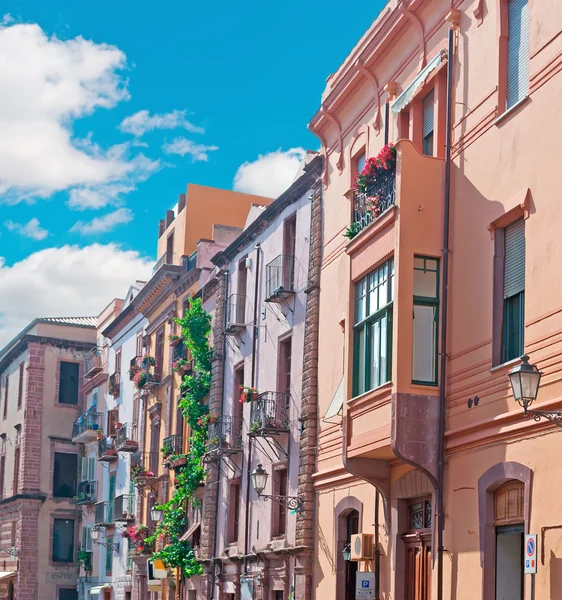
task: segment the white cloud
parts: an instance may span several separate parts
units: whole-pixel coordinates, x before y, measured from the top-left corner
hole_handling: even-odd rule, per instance
[[[146,280],[150,277],[153,262],[140,257],[137,252],[123,250],[114,244],[104,245],[95,244],[81,248],[68,246],[42,250],[11,266],[5,266],[4,261],[0,256],[0,350],[36,317],[57,316],[97,316],[113,297],[123,296],[131,283],[137,279]]]
[[[280,150],[259,156],[257,160],[250,162],[246,162],[239,167],[235,175],[233,187],[237,191],[275,198],[285,191],[293,181],[306,151],[302,148],[292,148],[285,152]]]
[[[6,228],[11,231],[15,231],[26,237],[36,240],[44,240],[48,235],[48,231],[40,226],[40,221],[36,218],[31,218],[29,222],[24,225],[7,220],[5,223]]]
[[[131,210],[126,208],[120,208],[101,217],[96,217],[89,222],[77,221],[70,230],[72,232],[79,233],[83,235],[93,235],[103,233],[110,231],[118,225],[129,223],[133,218],[133,214]]]
[[[126,65],[126,56],[117,47],[105,44],[97,44],[79,37],[65,41],[54,36],[48,37],[37,24],[12,24],[5,18],[0,25],[0,132],[0,193],[5,201],[12,202],[41,197],[48,197],[56,192],[80,186],[90,188],[133,178],[138,165],[125,154],[122,145],[105,150],[94,144],[89,137],[82,141],[73,138],[73,122],[101,108],[108,109],[129,98],[125,80],[119,74]]]
[[[130,133],[137,137],[141,137],[144,133],[158,129],[165,129],[169,130],[182,128],[193,133],[204,133],[204,129],[194,125],[186,118],[187,110],[174,110],[168,113],[150,115],[149,110],[142,110],[124,119],[120,125],[120,130],[126,133]]]
[[[177,154],[183,157],[188,154],[192,157],[192,162],[201,161],[208,162],[208,152],[215,151],[219,149],[217,146],[207,146],[202,144],[198,144],[192,141],[182,137],[176,138],[171,142],[165,142],[162,148],[166,154]]]

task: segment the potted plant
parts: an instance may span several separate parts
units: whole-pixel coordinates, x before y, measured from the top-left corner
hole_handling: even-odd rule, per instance
[[[259,393],[257,389],[252,387],[246,386],[240,386],[241,393],[240,394],[240,402],[245,403],[259,399]]]
[[[88,573],[92,571],[92,553],[82,550],[78,550],[78,560],[79,566],[83,567],[84,571]]]
[[[149,375],[147,371],[145,370],[140,370],[134,375],[133,382],[136,388],[140,390],[144,388],[149,379]]]
[[[262,428],[262,422],[257,420],[253,422],[250,428],[250,430],[252,433],[256,433],[258,430]]]
[[[142,365],[143,369],[147,370],[151,367],[155,367],[156,365],[156,359],[153,357],[147,354],[145,354],[142,358]]]
[[[179,335],[174,335],[172,334],[168,336],[169,341],[171,346],[177,346],[181,341],[181,339]]]

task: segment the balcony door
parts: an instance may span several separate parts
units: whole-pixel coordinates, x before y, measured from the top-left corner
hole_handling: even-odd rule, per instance
[[[422,499],[417,498],[410,501],[408,507],[409,529],[403,536],[405,556],[405,600],[431,600],[431,565],[432,561],[431,538],[432,504],[430,498]]]

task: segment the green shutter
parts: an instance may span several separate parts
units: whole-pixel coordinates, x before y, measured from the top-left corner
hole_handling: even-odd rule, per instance
[[[507,53],[507,87],[506,108],[510,108],[525,97],[528,93],[529,87],[529,17],[529,9],[528,0],[509,0],[508,7],[508,30]]]
[[[505,247],[504,270],[504,299],[511,297],[525,290],[525,230],[524,219],[520,219],[505,229]]]

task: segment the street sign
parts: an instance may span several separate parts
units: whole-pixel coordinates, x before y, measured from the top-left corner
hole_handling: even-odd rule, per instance
[[[370,572],[356,572],[356,589],[355,600],[361,600],[374,599],[375,585],[375,574]]]
[[[524,557],[524,574],[537,574],[537,534],[530,534],[525,536]]]

